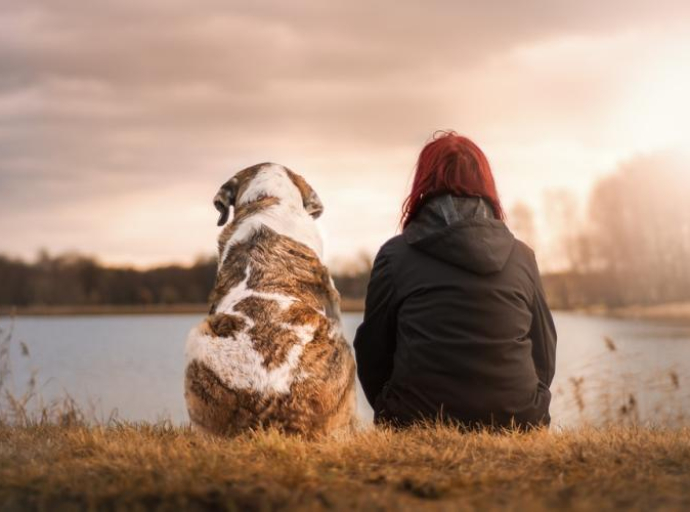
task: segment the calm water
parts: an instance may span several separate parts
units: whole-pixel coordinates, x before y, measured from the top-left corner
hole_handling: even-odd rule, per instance
[[[98,418],[107,418],[114,409],[120,419],[153,421],[165,418],[178,422],[188,421],[183,398],[184,342],[188,330],[201,319],[196,315],[151,315],[141,316],[29,317],[16,319],[11,355],[14,387],[19,391],[35,370],[41,394],[46,401],[68,393],[81,405],[88,405]],[[639,321],[610,319],[569,313],[556,313],[555,319],[559,335],[557,371],[553,387],[552,417],[557,425],[572,426],[584,421],[597,424],[607,421],[639,421],[666,424],[690,423],[683,411],[690,411],[690,328]],[[350,342],[362,316],[358,314],[346,314],[344,320],[346,334]],[[371,411],[359,389],[358,406],[362,417],[370,421]],[[29,350],[29,357],[22,354],[18,341],[24,342]],[[2,319],[1,327],[8,327],[8,320]]]

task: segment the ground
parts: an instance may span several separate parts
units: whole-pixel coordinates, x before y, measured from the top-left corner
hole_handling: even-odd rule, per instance
[[[196,434],[187,428],[162,425],[123,425],[100,427],[46,425],[18,427],[0,426],[0,510],[144,509],[179,510],[354,510],[689,510],[690,502],[690,429],[656,430],[639,427],[516,434],[464,433],[448,427],[418,428],[402,432],[369,429],[346,439],[308,441],[271,432],[256,433],[233,439],[219,439]]]

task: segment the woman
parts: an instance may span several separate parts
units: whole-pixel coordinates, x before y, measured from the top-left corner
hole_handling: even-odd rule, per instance
[[[445,132],[425,146],[420,154],[411,193],[403,204],[402,233],[386,242],[376,256],[366,297],[364,321],[358,329],[354,343],[360,381],[375,414],[375,422],[406,426],[417,420],[442,418],[468,426],[527,427],[549,424],[550,385],[554,376],[556,341],[556,331],[545,297],[533,251],[515,238],[503,222],[504,216],[487,158],[473,142],[452,132]]]

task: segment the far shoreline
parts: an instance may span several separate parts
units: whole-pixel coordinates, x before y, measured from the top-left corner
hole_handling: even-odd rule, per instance
[[[578,308],[571,310],[589,315],[623,319],[670,323],[682,325],[690,325],[690,301],[682,301],[657,304],[641,305],[632,305],[613,308],[608,308],[604,306],[593,306]]]
[[[64,305],[59,306],[47,305],[41,305],[17,307],[0,306],[0,317],[65,316],[102,316],[121,315],[125,316],[134,315],[172,315],[187,314],[204,315],[208,313],[209,308],[208,304],[201,303],[197,304],[161,304],[109,305]],[[347,313],[362,313],[364,309],[364,301],[357,299],[343,299],[341,303],[341,311]]]
[[[149,304],[147,305],[78,305],[52,306],[42,305],[19,307],[0,306],[0,317],[71,316],[111,316],[120,315],[125,316],[148,315],[172,315],[187,314],[204,316],[208,311],[208,304]],[[608,308],[604,306],[591,306],[566,309],[554,309],[553,312],[566,312],[613,318],[670,323],[674,323],[682,325],[690,325],[690,301],[650,305],[637,305],[614,308]],[[364,299],[343,299],[341,303],[341,309],[343,313],[364,313]]]

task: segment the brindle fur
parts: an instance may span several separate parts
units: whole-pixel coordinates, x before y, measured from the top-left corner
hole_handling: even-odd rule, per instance
[[[244,319],[236,315],[220,314],[212,314],[206,319],[211,332],[216,336],[221,337],[229,337],[233,336],[243,329],[246,323]]]
[[[352,402],[354,398],[354,369],[348,373],[349,379],[321,379],[318,383],[296,382],[288,394],[263,395],[249,390],[235,390],[228,387],[205,364],[194,361],[186,369],[186,398],[191,419],[197,428],[208,433],[233,436],[251,429],[274,427],[286,433],[312,437],[329,434],[352,426]]]
[[[309,326],[314,329],[313,337],[304,346],[297,369],[301,375],[292,382],[289,393],[262,393],[249,389],[231,389],[205,363],[195,360],[188,363],[185,378],[185,395],[192,424],[202,430],[213,434],[233,435],[249,429],[275,427],[289,433],[313,436],[351,429],[354,425],[355,364],[350,349],[340,330],[340,298],[332,283],[328,270],[311,248],[263,226],[245,240],[233,246],[219,268],[215,286],[210,298],[211,311],[201,328],[202,332],[227,339],[246,329],[246,321],[239,315],[215,313],[220,303],[227,294],[246,279],[248,289],[258,293],[280,294],[294,300],[285,308],[275,300],[258,296],[249,296],[234,304],[234,311],[250,318],[254,325],[247,331],[255,350],[263,357],[263,365],[269,370],[282,364],[291,348],[300,342],[299,337],[289,326]],[[280,199],[273,197],[264,197],[237,208],[233,222],[224,229],[218,242],[221,252],[241,221],[275,204]],[[255,166],[237,174],[239,197],[261,166]],[[303,194],[309,186],[296,174],[289,176]],[[300,179],[306,187],[300,186]]]
[[[219,254],[229,239],[230,239],[241,222],[247,218],[278,203],[278,199],[274,197],[265,197],[260,199],[236,208],[234,218],[232,224],[222,231],[218,241]]]

